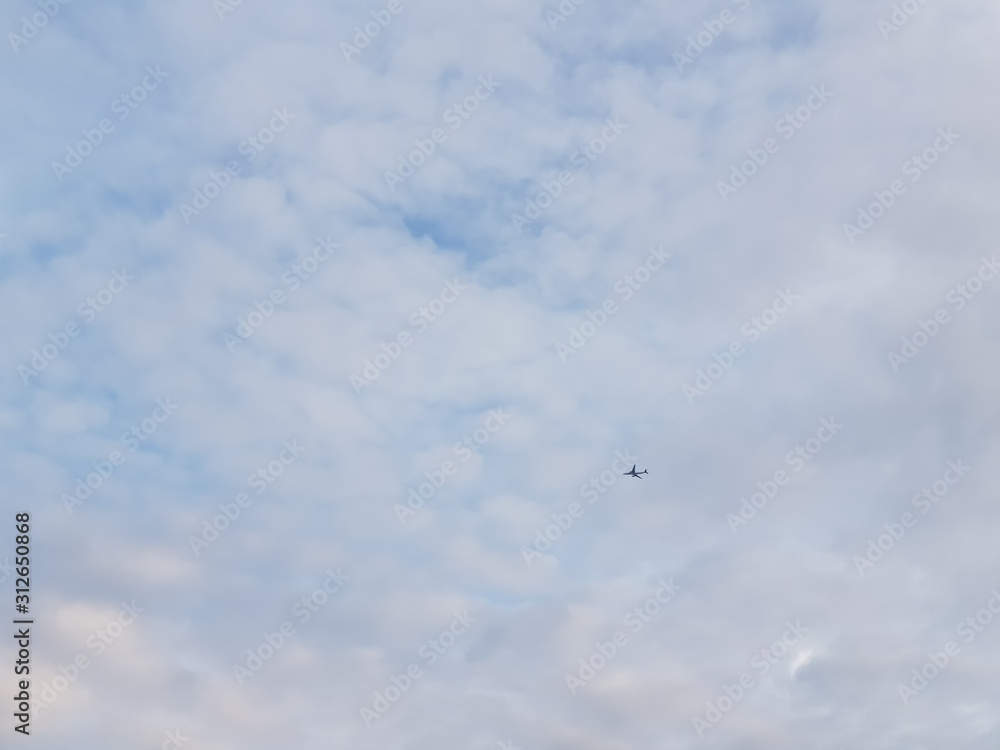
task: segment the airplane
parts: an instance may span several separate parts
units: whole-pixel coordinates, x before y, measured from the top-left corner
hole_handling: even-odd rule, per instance
[[[641,474],[648,474],[648,470],[644,470],[641,472],[636,473],[636,465],[633,465],[632,470],[623,474],[623,475],[636,477],[641,479]]]

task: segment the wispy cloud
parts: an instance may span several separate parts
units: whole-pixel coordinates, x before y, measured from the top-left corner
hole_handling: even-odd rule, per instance
[[[235,0],[118,4],[23,0],[2,12],[5,118],[0,210],[6,504],[0,590],[30,599],[30,733],[38,750],[153,747],[635,748],[994,748],[999,713],[991,701],[1000,667],[996,616],[997,270],[995,41],[1000,9],[979,2],[723,0],[715,5],[517,0],[266,4]],[[30,512],[30,554],[17,553],[16,513]],[[0,661],[14,666],[23,647],[8,637]],[[634,463],[650,471],[639,480],[621,476]]]

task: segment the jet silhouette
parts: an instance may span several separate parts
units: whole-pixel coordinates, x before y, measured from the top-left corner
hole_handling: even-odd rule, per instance
[[[644,470],[641,472],[636,473],[636,465],[633,465],[632,470],[623,474],[623,475],[636,477],[641,479],[641,474],[648,474],[648,470]]]

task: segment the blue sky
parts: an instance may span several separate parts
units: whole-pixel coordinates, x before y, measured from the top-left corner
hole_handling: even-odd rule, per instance
[[[425,748],[819,750],[994,749],[1000,718],[993,698],[1000,659],[995,497],[998,223],[994,205],[996,10],[974,3],[861,2],[575,3],[532,3],[524,1],[238,5],[186,0],[166,5],[71,2],[46,6],[19,1],[0,14],[5,171],[0,178],[0,279],[4,300],[0,422],[7,433],[5,510],[32,512],[33,740],[38,748]],[[366,23],[379,32],[344,59]],[[14,597],[7,546],[0,590]],[[641,481],[621,476],[633,461],[650,472]]]

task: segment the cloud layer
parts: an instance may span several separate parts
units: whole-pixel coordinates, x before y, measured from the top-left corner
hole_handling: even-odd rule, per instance
[[[998,215],[995,209],[997,9],[973,3],[724,1],[716,5],[518,1],[261,5],[227,0],[130,5],[49,1],[8,7],[0,84],[8,109],[0,218],[4,354],[0,376],[10,537],[16,512],[31,511],[33,741],[40,750],[179,746],[191,750],[357,747],[791,750],[994,749],[1000,717],[992,698],[1000,665],[996,476]],[[14,599],[11,545],[0,589]],[[634,462],[650,471],[639,481],[622,475]]]

